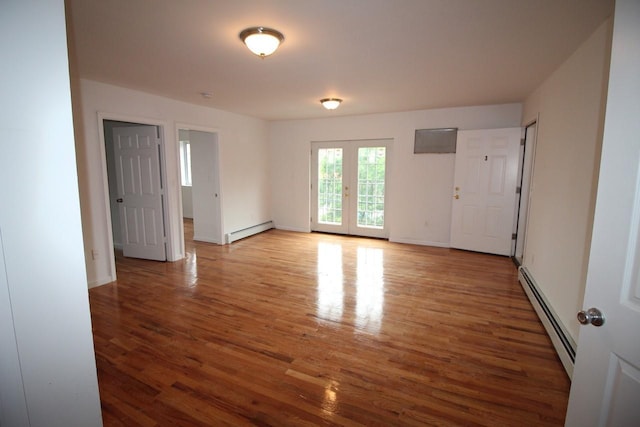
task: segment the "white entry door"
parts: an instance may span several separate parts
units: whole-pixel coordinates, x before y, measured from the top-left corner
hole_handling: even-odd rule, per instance
[[[134,126],[130,127],[113,127],[113,138],[116,167],[117,195],[123,244],[123,256],[137,258],[166,261],[165,233],[163,211],[163,190],[160,172],[160,140],[157,126]]]
[[[503,255],[511,255],[515,209],[519,151],[521,128],[462,131],[458,132],[455,161],[454,188],[451,229],[451,247],[468,250]]]
[[[594,223],[583,309],[598,308],[606,319],[602,326],[584,325],[580,331],[566,423],[569,427],[588,426],[640,426],[640,119],[640,27],[640,2],[636,0],[616,0],[610,75]]]
[[[362,141],[323,142],[312,144],[312,230],[335,233],[384,238],[388,237],[385,217],[387,169],[390,147],[390,140],[368,140]]]

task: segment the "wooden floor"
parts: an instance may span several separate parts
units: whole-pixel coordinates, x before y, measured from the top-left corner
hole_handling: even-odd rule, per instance
[[[351,426],[436,425],[530,426],[563,424],[570,384],[550,342],[517,281],[516,269],[508,258],[446,249],[397,244],[379,240],[272,230],[225,246],[187,242],[188,258],[170,264],[117,257],[118,282],[89,290],[104,426],[339,425]],[[186,222],[186,234],[190,237],[193,226]]]

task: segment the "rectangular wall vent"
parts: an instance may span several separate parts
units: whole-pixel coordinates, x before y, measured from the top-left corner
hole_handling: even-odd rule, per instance
[[[427,153],[456,153],[457,128],[438,128],[436,129],[418,129],[415,131],[414,150],[414,154]]]

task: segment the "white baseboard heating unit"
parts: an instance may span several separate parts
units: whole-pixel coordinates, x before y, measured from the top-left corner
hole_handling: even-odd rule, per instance
[[[570,378],[572,377],[576,351],[576,345],[564,326],[549,304],[530,273],[525,267],[519,267],[519,280],[532,305],[546,330],[566,371]]]
[[[226,234],[225,238],[227,245],[233,242],[268,230],[274,228],[273,221],[268,221],[263,223],[252,226]]]

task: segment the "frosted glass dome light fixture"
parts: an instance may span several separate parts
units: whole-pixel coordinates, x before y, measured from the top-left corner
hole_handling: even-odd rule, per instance
[[[276,30],[264,27],[251,27],[240,32],[239,36],[251,52],[263,58],[272,54],[276,51],[279,46],[284,40],[283,34]]]
[[[337,108],[338,108],[342,101],[342,99],[336,98],[325,98],[320,100],[320,102],[323,106],[325,108],[329,110],[333,110]]]

